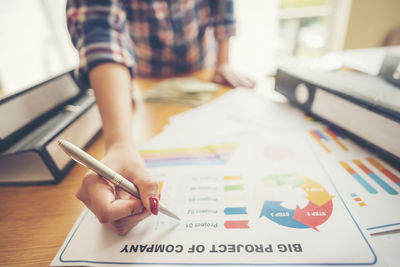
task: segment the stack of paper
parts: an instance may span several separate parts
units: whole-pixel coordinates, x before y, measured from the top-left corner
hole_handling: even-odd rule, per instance
[[[400,183],[395,184],[400,175],[398,171],[352,142],[341,134],[285,104],[273,102],[254,91],[238,88],[209,103],[172,117],[162,133],[140,147],[140,152],[150,172],[160,183],[162,201],[181,217],[181,221],[177,222],[165,216],[151,216],[124,237],[118,236],[99,223],[93,214],[86,209],[80,217],[51,265],[138,265],[173,266],[177,265],[234,266],[263,265],[284,266],[290,265],[341,266],[386,266],[384,259],[395,266],[398,257],[392,248],[398,246],[400,241],[399,234],[387,239],[377,239],[380,244],[387,241],[390,245],[377,247],[370,233],[381,232],[400,228],[399,195]]]

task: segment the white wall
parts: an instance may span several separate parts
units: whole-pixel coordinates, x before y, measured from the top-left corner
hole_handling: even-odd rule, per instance
[[[70,42],[66,27],[65,14],[65,0],[12,0],[12,1],[0,0],[0,31],[1,35],[0,50],[0,78],[2,90],[3,91],[0,95],[7,95],[73,68],[77,63],[77,55]]]

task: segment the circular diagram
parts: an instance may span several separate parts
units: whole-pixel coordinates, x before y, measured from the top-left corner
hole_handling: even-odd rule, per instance
[[[311,228],[318,231],[317,227],[327,221],[332,214],[333,208],[332,197],[325,188],[313,180],[309,178],[291,174],[284,174],[269,176],[259,181],[256,186],[254,195],[261,209],[259,217],[264,217],[280,225],[292,228]]]

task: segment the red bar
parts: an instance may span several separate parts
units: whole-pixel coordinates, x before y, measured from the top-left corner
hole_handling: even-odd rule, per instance
[[[367,174],[373,173],[372,171],[359,160],[353,160],[354,163]]]
[[[240,221],[226,221],[224,224],[225,228],[230,229],[248,229],[250,228],[248,224],[249,221],[247,220],[244,220]]]
[[[366,158],[366,160],[372,165],[379,170],[391,180],[395,183],[397,184],[400,183],[400,178],[395,175],[390,171],[387,169],[381,164],[378,161],[371,157]]]

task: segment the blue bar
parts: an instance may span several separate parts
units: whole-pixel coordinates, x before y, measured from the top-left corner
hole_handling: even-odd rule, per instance
[[[224,213],[227,215],[234,215],[243,214],[247,214],[246,207],[229,207],[224,209]]]
[[[378,184],[388,193],[392,195],[396,195],[399,193],[396,191],[384,181],[378,176],[374,173],[368,173],[369,176]]]
[[[375,189],[367,182],[358,174],[352,174],[353,178],[355,178],[369,193],[373,194],[377,194],[379,192],[375,190],[377,189]]]

